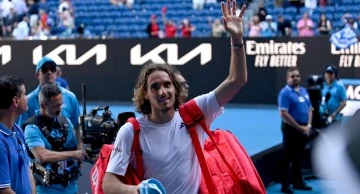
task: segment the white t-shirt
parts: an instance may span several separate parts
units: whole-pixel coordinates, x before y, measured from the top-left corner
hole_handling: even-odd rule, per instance
[[[148,120],[146,116],[136,118],[140,124],[140,144],[141,148],[144,168],[144,179],[155,178],[159,180],[165,188],[167,193],[177,193],[198,194],[201,178],[201,172],[198,160],[188,131],[183,122],[178,112],[176,112],[174,118],[168,122],[163,124],[156,124]],[[109,172],[123,176],[125,173],[129,163],[129,158],[134,134],[132,125],[127,123],[120,128],[115,141],[114,146],[106,172]],[[223,113],[223,108],[219,106],[213,91],[212,92],[196,97],[195,101],[202,111],[206,119],[208,127],[214,119],[219,115]],[[197,131],[202,147],[205,140],[205,133],[198,124]],[[134,156],[130,160],[132,167],[136,167]]]

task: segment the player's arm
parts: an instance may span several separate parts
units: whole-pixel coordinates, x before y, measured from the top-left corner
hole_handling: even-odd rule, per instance
[[[231,53],[229,73],[227,78],[215,89],[215,95],[219,105],[222,106],[232,99],[240,90],[247,81],[247,74],[246,59],[244,47],[243,37],[243,22],[242,17],[245,11],[246,6],[244,5],[242,8],[239,16],[235,16],[236,10],[236,1],[232,1],[232,8],[231,5],[230,0],[228,0],[226,4],[222,1],[221,5],[223,16],[223,22],[225,30],[230,34],[231,38]]]

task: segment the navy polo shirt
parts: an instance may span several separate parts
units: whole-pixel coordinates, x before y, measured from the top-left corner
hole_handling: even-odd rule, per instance
[[[306,89],[302,87],[300,87],[299,92],[298,92],[288,85],[286,85],[280,92],[278,96],[278,102],[279,110],[284,110],[288,112],[294,119],[298,124],[307,124],[309,119],[308,114],[310,110],[312,107],[309,97],[309,95]]]
[[[0,188],[6,188],[10,187],[15,193],[24,194],[31,194],[31,185],[29,175],[29,169],[30,161],[26,150],[25,143],[25,139],[22,130],[18,125],[14,124],[11,131],[6,127],[0,123],[0,176]]]

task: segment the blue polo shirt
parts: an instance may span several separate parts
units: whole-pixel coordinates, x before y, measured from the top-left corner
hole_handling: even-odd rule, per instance
[[[312,107],[310,100],[309,95],[306,89],[302,87],[300,87],[299,92],[298,92],[288,85],[286,85],[280,92],[278,96],[278,102],[279,110],[284,110],[288,112],[294,119],[298,124],[307,124],[309,119],[308,114],[310,110]]]
[[[78,102],[76,97],[75,94],[68,90],[58,85],[59,89],[60,89],[63,96],[63,103],[62,108],[61,115],[67,118],[71,121],[74,126],[75,129],[78,129],[79,125],[79,117],[80,111]],[[21,126],[27,119],[33,116],[38,115],[40,111],[40,107],[38,97],[41,89],[40,88],[40,84],[36,89],[27,95],[28,99],[28,111],[24,112],[19,118],[17,123]]]
[[[5,126],[0,123],[0,188],[6,188],[10,187],[15,193],[24,194],[31,194],[31,184],[29,176],[29,169],[30,161],[26,150],[25,143],[24,135],[21,128],[18,125],[14,124],[11,131]]]
[[[40,146],[45,148],[46,149],[50,150],[52,149],[52,145],[48,142],[47,138],[43,136],[43,135],[39,128],[34,124],[31,124],[26,126],[25,131],[25,136],[26,144],[29,148],[30,150],[33,148]],[[40,194],[61,194],[66,193],[73,194],[77,193],[77,181],[75,181],[64,187],[59,184],[54,184],[47,187],[46,186],[38,185],[37,188],[37,193]],[[74,135],[73,125],[71,123],[68,118],[69,128],[69,130],[67,136],[66,142],[64,144],[64,148],[67,148],[69,150],[76,150],[77,148],[77,143],[76,139]],[[52,129],[50,135],[51,136],[56,138],[60,138],[64,135],[57,129]]]
[[[328,85],[325,81],[323,85],[322,94],[323,98],[322,99],[322,103],[320,108],[320,112],[324,114],[325,113],[329,114],[330,115],[335,112],[340,105],[340,103],[346,100],[346,90],[343,84],[341,84],[337,81],[335,81],[330,85]],[[327,102],[325,102],[325,100],[327,93],[330,93],[330,97],[331,96]]]

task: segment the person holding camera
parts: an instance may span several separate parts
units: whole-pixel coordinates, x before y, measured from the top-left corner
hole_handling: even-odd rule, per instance
[[[35,115],[39,114],[40,108],[40,104],[38,98],[40,91],[43,86],[47,84],[52,84],[58,86],[62,94],[63,98],[63,105],[61,111],[61,115],[69,119],[73,125],[75,130],[75,134],[77,138],[78,148],[83,148],[82,139],[82,135],[81,131],[79,127],[79,120],[80,110],[78,102],[75,94],[68,90],[62,87],[56,83],[57,74],[57,70],[56,68],[57,64],[51,59],[47,57],[44,57],[37,63],[35,75],[39,82],[38,87],[27,95],[28,99],[28,103],[29,109],[20,116],[17,123],[21,126],[26,120]]]
[[[329,65],[325,67],[324,78],[325,76],[325,81],[323,85],[322,92],[322,101],[320,107],[320,113],[327,118],[327,123],[329,124],[333,122],[333,121],[337,121],[341,119],[341,115],[340,113],[346,105],[346,90],[343,84],[339,83],[337,79],[338,74],[338,70],[335,66],[331,65]]]
[[[26,194],[36,194],[34,179],[29,168],[30,161],[26,151],[23,131],[15,122],[16,119],[20,114],[28,109],[25,87],[22,77],[12,76],[1,76],[0,79],[0,150],[0,193],[13,194],[13,193]]]
[[[40,114],[29,118],[23,125],[25,136],[26,145],[30,151],[29,154],[33,161],[33,174],[38,184],[37,189],[38,194],[42,194],[73,193],[77,193],[77,180],[80,173],[80,161],[84,160],[86,156],[85,152],[82,150],[77,150],[77,142],[74,133],[73,125],[70,120],[60,115],[63,102],[63,95],[60,89],[56,85],[50,84],[42,86],[39,94],[40,110]]]
[[[192,194],[199,193],[201,178],[201,172],[199,163],[188,131],[184,123],[177,110],[182,103],[183,95],[180,84],[177,81],[172,66],[164,64],[155,64],[151,63],[143,67],[138,79],[133,98],[137,111],[143,115],[137,119],[140,125],[140,144],[142,153],[144,172],[144,179],[154,178],[160,181],[167,193],[183,193]],[[212,91],[194,98],[195,101],[204,114],[208,126],[219,115],[223,113],[223,106],[233,98],[247,82],[247,72],[245,52],[243,38],[243,22],[242,17],[245,11],[245,5],[243,6],[239,15],[236,15],[236,2],[228,0],[226,4],[223,1],[221,5],[222,10],[224,27],[231,37],[231,57],[228,77],[216,88]],[[127,123],[120,128],[117,135],[103,182],[102,187],[105,193],[109,194],[116,193],[139,193],[140,185],[127,185],[122,182],[120,178],[124,176],[128,166],[134,166],[135,161],[130,156],[134,132],[132,124]],[[197,132],[202,146],[205,140],[205,132],[197,125]]]
[[[298,69],[294,67],[295,68],[289,68],[286,73],[287,84],[280,92],[278,96],[278,104],[282,121],[281,126],[283,137],[283,148],[285,157],[284,158],[282,187],[281,190],[284,193],[293,193],[293,191],[290,187],[289,169],[291,164],[292,179],[293,187],[294,189],[303,190],[311,190],[313,189],[304,182],[301,170],[301,165],[306,144],[306,140],[311,128],[312,118],[312,107],[308,93],[305,88],[300,86],[300,73]]]

